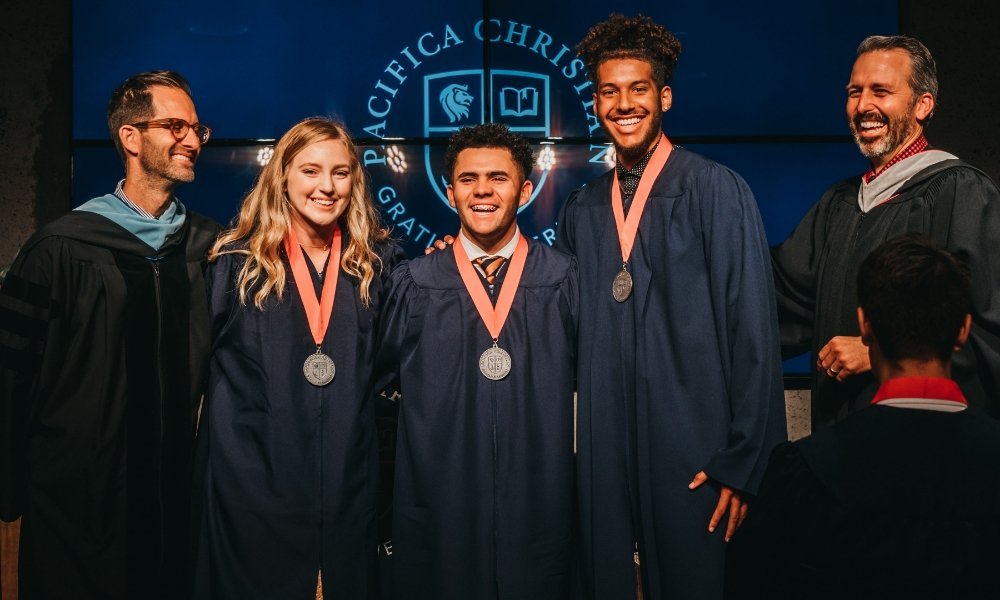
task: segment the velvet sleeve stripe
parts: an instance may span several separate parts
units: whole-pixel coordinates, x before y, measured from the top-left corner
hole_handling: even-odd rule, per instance
[[[29,282],[14,275],[9,275],[5,281],[0,297],[0,356],[7,367],[14,370],[23,370],[35,362],[42,351],[50,313],[50,305],[48,288]]]
[[[7,296],[25,303],[40,309],[47,309],[50,304],[50,289],[46,286],[37,284],[24,279],[15,274],[11,273],[3,280],[2,296]]]

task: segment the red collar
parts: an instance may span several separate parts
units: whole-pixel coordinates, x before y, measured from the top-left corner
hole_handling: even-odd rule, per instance
[[[888,169],[897,163],[905,159],[913,156],[927,149],[928,143],[925,136],[921,135],[920,137],[904,149],[896,154],[892,159],[877,171],[870,168],[865,172],[863,176],[865,183],[869,183]]]
[[[917,398],[943,400],[954,402],[967,406],[968,404],[958,385],[951,379],[935,377],[901,377],[888,380],[882,383],[872,401],[873,405],[886,400],[901,398]]]

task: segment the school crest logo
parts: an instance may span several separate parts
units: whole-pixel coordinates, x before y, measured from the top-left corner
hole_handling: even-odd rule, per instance
[[[559,132],[570,130],[576,138],[594,136],[600,128],[593,113],[592,87],[581,62],[566,43],[559,43],[545,30],[511,20],[490,19],[462,25],[445,24],[440,30],[425,32],[401,43],[402,49],[390,59],[365,100],[370,121],[356,133],[376,139],[376,143],[366,142],[361,158],[372,179],[372,194],[397,235],[402,236],[412,252],[457,229],[457,221],[447,199],[448,173],[444,172],[447,137],[464,127],[489,122],[502,123],[531,140],[537,161],[529,176],[534,188],[530,199],[520,210],[519,225],[527,235],[551,243],[555,237],[555,221],[559,204],[570,191],[588,179],[576,178],[558,188],[552,173],[559,152],[569,157],[571,149],[557,147],[562,134],[553,131],[553,117],[558,114]],[[607,168],[600,159],[608,147],[603,143],[588,145],[579,144],[573,151],[602,170]],[[505,52],[489,69],[483,69],[482,48],[485,41]]]
[[[489,122],[503,123],[512,130],[528,136],[534,135],[546,137],[550,136],[549,76],[522,71],[496,70],[490,72],[490,85],[486,87],[483,70],[465,70],[433,74],[424,76],[424,138],[447,137],[463,127]],[[447,173],[443,172],[445,146],[427,145],[425,149],[425,167],[429,182],[437,197],[449,207],[445,189],[448,184]],[[533,185],[532,198],[518,210],[523,212],[541,192],[549,171],[535,168],[529,176]],[[485,101],[488,89],[493,91],[488,110]]]
[[[468,85],[463,85],[454,83],[445,87],[439,95],[439,100],[442,109],[448,117],[449,123],[453,123],[469,117],[470,111],[470,107],[475,98],[468,93]]]

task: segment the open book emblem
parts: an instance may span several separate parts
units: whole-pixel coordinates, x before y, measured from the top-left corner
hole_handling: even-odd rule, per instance
[[[531,139],[550,137],[550,79],[548,75],[514,70],[492,69],[487,79],[482,69],[448,71],[425,75],[423,79],[424,89],[424,135],[428,138],[446,138],[463,127],[488,122],[499,122]],[[445,144],[426,144],[424,151],[426,172],[431,185],[441,202],[453,210],[448,203],[446,191],[448,184],[444,164]],[[548,170],[535,169],[530,176],[534,187],[531,200],[535,198],[543,187],[548,176]],[[523,211],[531,201],[518,210]]]
[[[512,116],[516,117],[527,116],[538,116],[538,102],[539,94],[537,89],[533,87],[516,88],[512,87],[505,87],[500,90],[500,116]]]

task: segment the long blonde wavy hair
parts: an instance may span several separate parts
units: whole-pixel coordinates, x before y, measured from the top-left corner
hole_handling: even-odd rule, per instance
[[[289,166],[297,154],[312,144],[328,140],[341,140],[349,152],[352,188],[348,207],[340,219],[341,228],[346,227],[349,238],[346,250],[342,253],[340,266],[344,272],[358,279],[361,302],[366,308],[371,302],[370,285],[378,269],[383,268],[374,248],[375,243],[388,239],[390,233],[381,224],[370,195],[367,177],[361,165],[356,147],[344,125],[326,118],[314,117],[301,121],[288,130],[276,144],[272,158],[262,169],[255,184],[242,203],[235,227],[222,233],[209,252],[209,262],[224,254],[242,254],[248,256],[237,277],[240,303],[245,306],[252,292],[254,305],[261,310],[269,295],[274,293],[280,301],[283,296],[287,274],[279,253],[291,222],[290,205],[285,191]]]

